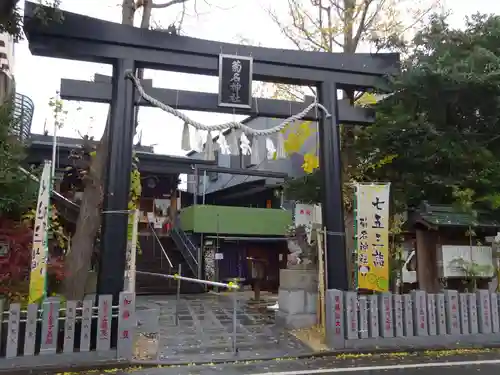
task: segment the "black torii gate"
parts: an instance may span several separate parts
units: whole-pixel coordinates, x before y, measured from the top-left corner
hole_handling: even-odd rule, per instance
[[[313,102],[314,97],[306,97],[304,102],[269,99],[260,98],[255,100],[252,109],[231,108],[218,106],[218,95],[216,94],[159,88],[155,88],[152,84],[152,80],[143,80],[142,84],[150,95],[170,106],[180,110],[188,110],[225,113],[278,118],[286,118],[300,111]],[[110,104],[112,99],[112,82],[111,77],[99,74],[95,74],[93,82],[69,79],[61,79],[60,95],[62,99]],[[374,120],[374,111],[367,108],[352,107],[349,100],[338,100],[339,122],[343,124],[371,124]],[[314,121],[318,120],[315,113],[310,113],[303,118]],[[139,102],[140,106],[151,106],[150,103],[141,98]]]
[[[126,72],[146,68],[215,76],[219,74],[219,57],[221,53],[253,57],[253,79],[261,81],[317,87],[320,101],[332,116],[327,118],[323,113],[319,119],[320,165],[323,193],[322,206],[323,223],[327,230],[327,288],[345,290],[349,289],[346,263],[341,173],[339,123],[369,123],[373,121],[373,113],[365,109],[352,107],[346,102],[337,100],[337,89],[364,90],[384,85],[384,76],[398,72],[399,58],[398,54],[351,54],[310,52],[254,47],[210,41],[135,28],[63,11],[62,22],[45,25],[36,16],[36,4],[26,1],[24,19],[24,28],[31,52],[35,55],[109,64],[113,65],[112,83],[101,83],[104,90],[97,94],[94,84],[64,80],[62,89],[68,93],[67,97],[110,102],[109,152],[105,187],[104,211],[122,211],[127,209],[131,164],[123,161],[131,160],[134,129],[134,104],[137,97],[132,82],[125,78]],[[127,225],[127,217],[122,214],[108,214],[103,217],[102,253],[99,292],[117,295],[123,287]],[[171,90],[160,90],[151,88],[151,94],[169,105],[182,109],[228,112],[227,108],[217,106],[217,95]],[[259,99],[250,109],[235,110],[236,113],[283,117],[305,108],[300,103]]]

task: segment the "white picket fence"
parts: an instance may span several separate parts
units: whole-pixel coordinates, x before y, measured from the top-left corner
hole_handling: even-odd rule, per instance
[[[41,358],[49,355],[74,354],[94,352],[108,354],[109,358],[124,359],[132,358],[134,337],[136,325],[135,298],[135,293],[121,292],[118,306],[112,306],[112,295],[99,295],[97,306],[94,299],[86,299],[82,301],[66,301],[63,308],[60,300],[56,298],[50,298],[40,305],[36,304],[29,304],[26,310],[22,310],[19,303],[11,304],[8,309],[4,311],[3,304],[0,300],[0,313],[2,323],[0,327],[0,351],[2,359],[12,359],[20,357],[34,357]]]

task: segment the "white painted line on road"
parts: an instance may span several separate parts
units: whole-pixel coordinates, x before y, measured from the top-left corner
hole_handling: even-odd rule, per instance
[[[292,371],[276,372],[258,373],[253,375],[306,375],[323,374],[338,373],[351,372],[374,371],[409,369],[428,368],[451,367],[482,365],[500,365],[500,359],[498,360],[488,360],[466,361],[454,361],[448,362],[426,363],[400,364],[391,365],[371,366],[356,367],[314,369],[308,370]]]

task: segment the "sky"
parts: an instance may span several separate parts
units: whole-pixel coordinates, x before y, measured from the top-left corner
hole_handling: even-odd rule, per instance
[[[257,44],[269,47],[292,48],[265,11],[271,6],[280,14],[286,15],[287,0],[197,0],[197,13],[193,8],[194,0],[190,0],[191,5],[187,7],[189,14],[185,19],[182,30],[185,35],[223,42],[237,42],[244,38]],[[35,111],[32,128],[32,133],[42,133],[45,125],[50,135],[53,133],[52,113],[48,105],[50,98],[56,95],[62,78],[91,80],[94,73],[111,74],[111,67],[106,65],[32,56],[25,40],[16,45],[14,70],[17,91],[31,98],[35,104]],[[177,155],[185,155],[180,146],[181,142],[182,121],[155,108],[142,108],[140,112],[138,134],[142,134],[142,144],[154,146],[155,152],[162,154]],[[78,137],[86,134],[99,138],[102,134],[107,113],[107,105],[88,103],[65,102],[65,108],[68,112],[63,128],[57,131],[59,136]],[[176,73],[145,70],[145,78],[152,78],[155,87],[217,93],[217,77],[198,76]],[[62,9],[69,11],[115,22],[120,22],[121,12],[120,6],[121,0],[62,0]],[[445,6],[453,12],[450,18],[451,26],[460,27],[465,16],[476,12],[500,14],[500,1],[488,0],[447,0]],[[186,112],[191,118],[208,125],[234,120],[241,120],[242,116],[193,112]],[[181,8],[177,7],[154,10],[152,23],[158,23],[165,27],[178,17]],[[427,0],[415,0],[414,3]]]

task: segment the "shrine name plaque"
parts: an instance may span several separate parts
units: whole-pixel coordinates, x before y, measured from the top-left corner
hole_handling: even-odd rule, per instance
[[[219,87],[218,104],[220,107],[239,108],[246,108],[250,109],[252,106],[252,94],[253,58],[247,56],[227,55],[221,54],[219,57]]]

